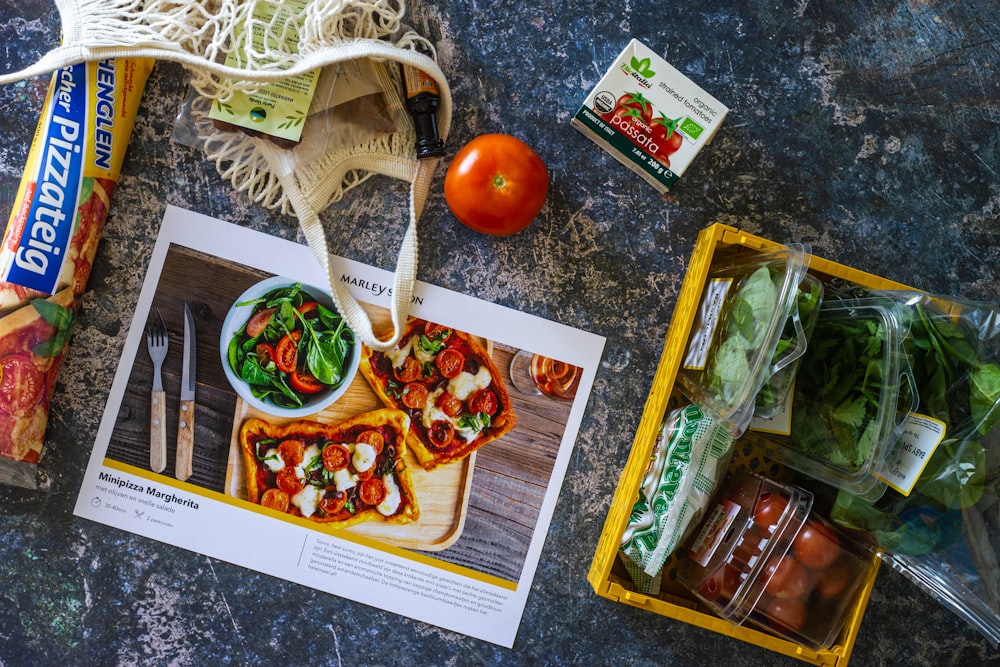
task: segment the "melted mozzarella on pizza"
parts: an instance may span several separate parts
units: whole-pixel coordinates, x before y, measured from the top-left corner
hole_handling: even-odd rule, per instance
[[[280,472],[285,466],[285,462],[276,448],[271,448],[266,451],[263,460],[264,464],[274,473]]]
[[[307,466],[310,470],[321,464],[321,451],[318,445],[312,444],[304,449],[302,461],[294,468],[297,479],[305,481],[308,477]]]
[[[334,484],[338,491],[344,492],[356,486],[358,478],[347,469],[346,468],[333,472],[333,478]]]
[[[352,464],[357,472],[366,472],[376,463],[377,453],[373,447],[365,443],[349,444],[348,449],[353,449],[352,460]]]
[[[448,382],[448,391],[457,398],[463,401],[467,400],[472,393],[478,390],[487,388],[491,383],[492,379],[489,368],[484,365],[480,367],[477,373],[474,375],[466,371],[462,371]]]
[[[291,501],[300,511],[302,515],[307,518],[313,515],[316,511],[324,490],[310,484],[306,484],[300,492],[291,497]]]
[[[382,477],[386,490],[386,494],[383,500],[375,509],[385,516],[391,516],[397,511],[402,499],[399,487],[397,485],[394,478],[390,473]]]

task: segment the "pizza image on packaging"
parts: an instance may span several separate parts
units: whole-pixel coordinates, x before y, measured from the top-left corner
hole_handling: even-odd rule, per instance
[[[500,372],[483,345],[467,333],[411,317],[397,347],[382,353],[363,345],[360,370],[382,402],[388,407],[405,411],[411,419],[407,442],[426,471],[464,459],[479,448],[511,431],[518,421]]]
[[[334,527],[346,527],[369,521],[404,524],[418,520],[419,510],[410,473],[405,460],[409,418],[403,411],[380,409],[357,415],[333,425],[303,419],[279,426],[258,418],[248,419],[240,429],[240,444],[246,469],[248,501]]]
[[[71,289],[67,288],[47,299],[38,298],[0,319],[0,456],[18,462],[37,463],[43,446],[50,401],[54,391],[56,378],[64,356],[74,317],[73,313],[75,298]]]

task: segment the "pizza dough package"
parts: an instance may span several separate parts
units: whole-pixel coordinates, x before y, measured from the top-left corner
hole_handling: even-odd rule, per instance
[[[620,557],[639,592],[654,595],[658,594],[662,567],[690,530],[698,523],[726,470],[732,450],[734,438],[722,422],[714,419],[696,405],[690,404],[667,413],[660,429],[635,503],[621,540]]]
[[[54,71],[0,249],[0,483],[28,488],[37,488],[36,469],[43,447],[50,402],[74,321],[78,298],[84,291],[147,78],[155,61],[148,59],[107,59],[71,65]]]

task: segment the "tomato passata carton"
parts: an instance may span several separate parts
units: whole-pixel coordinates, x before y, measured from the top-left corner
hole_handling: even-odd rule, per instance
[[[711,141],[728,113],[728,108],[703,90],[638,40],[632,39],[584,101],[572,121],[573,126],[662,192],[667,192],[677,181],[703,147]]]

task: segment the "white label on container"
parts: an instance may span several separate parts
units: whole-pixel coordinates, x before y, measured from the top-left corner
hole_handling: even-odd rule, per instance
[[[755,415],[752,419],[749,429],[755,432],[759,432],[782,435],[790,435],[791,431],[791,415],[792,409],[791,405],[794,397],[794,385],[773,416],[766,418]]]
[[[727,499],[722,499],[715,507],[703,525],[701,530],[690,549],[690,557],[703,567],[707,567],[716,551],[722,543],[729,529],[739,514],[740,509],[739,505]]]
[[[899,440],[888,458],[884,475],[879,478],[902,495],[909,495],[932,455],[944,437],[946,430],[944,422],[925,415],[911,414],[904,420],[903,430]]]
[[[733,282],[732,278],[717,278],[709,281],[706,285],[700,308],[699,326],[694,329],[691,337],[683,364],[685,369],[703,370],[706,364],[709,350],[716,331],[724,302]]]

